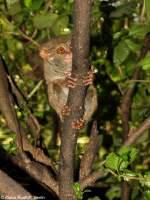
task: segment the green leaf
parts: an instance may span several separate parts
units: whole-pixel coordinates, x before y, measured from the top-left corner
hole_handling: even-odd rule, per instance
[[[8,14],[12,16],[18,14],[20,11],[21,13],[21,6],[19,2],[15,2],[17,3],[12,4],[8,10]]]
[[[132,162],[136,159],[139,152],[136,148],[131,148],[130,155],[130,162]]]
[[[58,15],[53,13],[50,13],[46,14],[39,14],[34,16],[33,18],[33,22],[34,26],[38,29],[42,29],[51,27],[55,24],[57,19],[58,19]]]
[[[100,197],[96,196],[95,197],[89,198],[87,199],[90,200],[101,200]]]
[[[141,47],[141,45],[134,42],[130,39],[126,39],[125,42],[129,49],[134,52],[139,50]]]
[[[124,160],[116,154],[114,153],[110,153],[106,158],[106,160],[105,167],[110,169],[113,170],[118,171],[118,170],[122,171],[122,170],[126,169],[129,163],[128,162]]]
[[[79,183],[74,183],[73,185],[73,189],[77,192],[79,192],[81,190],[80,185]]]
[[[74,189],[77,200],[82,200],[83,198],[83,192],[81,190],[80,184],[78,183],[74,183],[73,185],[73,189]]]
[[[145,9],[147,18],[150,23],[150,0],[145,0]]]
[[[24,5],[28,8],[31,6],[32,2],[32,0],[24,0]]]
[[[126,41],[121,40],[123,41],[119,42],[119,44],[115,47],[114,52],[113,59],[116,66],[118,66],[124,62],[128,56],[130,52],[130,50],[126,43],[124,42]]]
[[[33,1],[31,5],[32,6],[30,6],[33,11],[39,10],[44,2],[44,0],[40,0],[36,1],[38,0],[33,0]]]
[[[55,26],[52,27],[52,31],[53,31],[55,35],[60,35],[65,34],[65,28],[67,28],[69,20],[68,16],[60,16],[55,22]]]
[[[139,63],[140,66],[142,66],[142,69],[146,71],[149,71],[150,69],[150,53],[147,53],[147,54]]]
[[[120,187],[119,186],[115,186],[115,185],[109,189],[106,193],[106,197],[110,200],[112,200],[120,197],[121,195]]]
[[[144,178],[146,179],[150,179],[150,171],[149,171],[145,173]],[[145,184],[143,185],[149,187],[150,189],[150,181],[144,181],[143,179],[142,183]]]
[[[134,172],[130,170],[126,169],[124,171],[125,176],[134,177],[136,177],[138,175]]]
[[[1,16],[0,19],[0,26],[2,29],[2,31],[6,32],[4,31],[8,32],[6,31],[10,32],[13,32],[14,28],[15,28],[13,24],[8,21],[5,17]]]
[[[141,39],[139,38],[144,38],[145,35],[149,32],[150,28],[150,24],[146,25],[134,25],[130,28],[129,32],[129,36],[132,36],[130,37]]]
[[[127,147],[122,147],[119,151],[119,155],[126,161],[130,162],[130,163],[134,161],[136,159],[138,152],[139,151],[135,148]]]
[[[144,190],[144,193],[147,198],[147,200],[149,200],[150,198],[150,190],[146,190],[145,192]]]

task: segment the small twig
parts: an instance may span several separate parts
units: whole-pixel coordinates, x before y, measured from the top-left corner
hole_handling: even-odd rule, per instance
[[[146,182],[150,182],[150,178],[146,178],[142,177],[133,176],[125,174],[121,175],[120,174],[116,174],[114,171],[110,170],[108,170],[114,177],[118,177],[119,175],[120,178],[124,178],[123,179],[128,181],[129,180],[137,180]]]
[[[149,129],[150,129],[150,117],[148,118],[143,122],[139,128],[134,131],[132,129],[132,134],[129,134],[128,138],[127,139],[124,143],[124,146],[129,146],[134,144],[140,136],[142,136],[145,131]]]
[[[142,22],[143,23],[145,19],[144,15],[145,17],[145,0],[142,0],[141,10],[140,17],[140,22]]]
[[[43,84],[43,80],[40,80],[38,83],[30,93],[29,95],[28,93],[27,100],[28,100],[34,95],[41,86]]]
[[[92,185],[95,184],[96,181],[103,177],[104,177],[104,173],[100,171],[95,171],[93,172],[79,182],[80,184],[81,190],[83,191],[86,187],[90,186],[94,186]]]
[[[39,44],[34,40],[30,37],[28,36],[20,30],[17,32],[12,32],[10,31],[4,32],[10,34],[17,36],[21,36],[31,42],[39,48],[40,46],[40,44]]]
[[[125,83],[129,84],[127,83],[134,83],[138,82],[143,83],[150,83],[150,80],[136,80],[130,79],[132,80],[129,80]]]

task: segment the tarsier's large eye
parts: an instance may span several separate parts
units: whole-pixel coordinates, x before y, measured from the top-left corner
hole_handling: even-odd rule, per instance
[[[60,47],[56,49],[57,54],[64,54],[65,52],[65,48],[64,47]]]

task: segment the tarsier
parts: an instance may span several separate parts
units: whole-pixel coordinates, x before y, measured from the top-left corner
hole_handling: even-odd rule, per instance
[[[70,111],[70,108],[66,105],[69,91],[69,88],[75,88],[78,82],[77,78],[71,77],[72,61],[72,57],[71,42],[70,38],[66,37],[62,37],[62,38],[53,39],[43,44],[40,50],[40,56],[43,58],[44,62],[44,77],[46,81],[48,91],[48,95],[49,103],[56,112],[62,121],[63,121],[64,114],[65,115],[69,115]],[[85,100],[85,110],[84,114],[83,119],[79,119],[72,122],[72,128],[78,129],[82,128],[85,123],[86,122],[90,119],[97,106],[97,95],[95,87],[92,85],[93,77],[93,72],[91,69],[87,74],[87,76],[81,78],[80,83],[86,85],[90,85],[88,88]]]

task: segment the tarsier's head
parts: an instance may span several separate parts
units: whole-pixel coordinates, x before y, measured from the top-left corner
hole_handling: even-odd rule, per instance
[[[62,37],[60,38],[52,39],[50,42],[46,43],[45,47],[48,49],[48,59],[49,61],[54,59],[58,60],[56,59],[63,60],[65,63],[70,64],[72,61],[72,53],[71,42],[70,38],[66,37]]]

